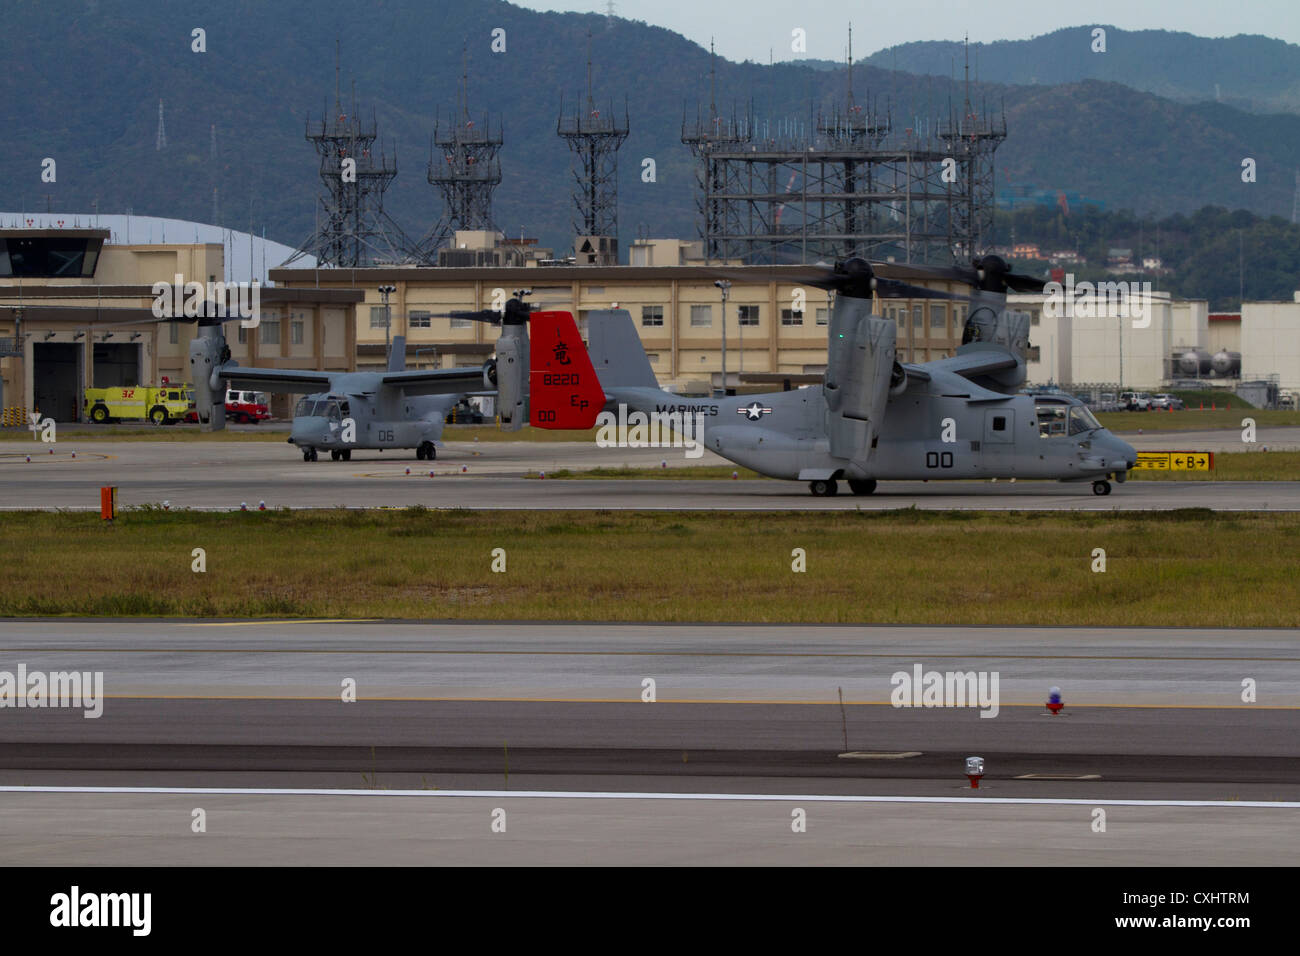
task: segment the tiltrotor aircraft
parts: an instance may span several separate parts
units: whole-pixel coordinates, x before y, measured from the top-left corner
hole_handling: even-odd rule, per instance
[[[394,336],[386,372],[332,372],[312,370],[245,368],[231,362],[220,318],[199,318],[198,335],[191,341],[189,356],[196,412],[203,430],[221,430],[225,423],[224,397],[227,385],[284,393],[312,392],[297,403],[288,441],[302,451],[304,461],[317,461],[320,451],[328,451],[334,460],[350,460],[353,449],[414,449],[418,460],[434,460],[447,413],[466,394],[495,390],[491,360],[483,367],[434,370],[404,370],[404,338]]]
[[[959,296],[876,276],[867,260],[855,258],[790,279],[837,293],[828,326],[828,363],[823,384],[798,390],[718,398],[690,399],[660,390],[629,314],[624,310],[588,312],[589,347],[584,349],[570,312],[534,312],[527,316],[532,326],[530,384],[525,397],[532,425],[547,428],[589,428],[600,411],[622,405],[645,414],[703,416],[703,446],[727,459],[773,478],[808,481],[813,495],[835,495],[842,480],[854,494],[872,494],[880,480],[1012,478],[1091,482],[1094,495],[1110,494],[1112,480],[1123,482],[1136,461],[1136,450],[1102,427],[1084,404],[1069,396],[1018,394],[1026,379],[1029,315],[1006,308],[1006,289],[1042,289],[1041,281],[1013,274],[1001,257],[984,256],[972,267],[918,267],[936,277],[969,283],[971,295]],[[895,359],[897,325],[872,313],[873,297],[956,298],[970,302],[962,343],[953,357],[921,364],[902,364]]]

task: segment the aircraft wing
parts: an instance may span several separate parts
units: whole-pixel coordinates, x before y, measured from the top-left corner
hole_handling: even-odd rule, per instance
[[[313,370],[249,368],[228,364],[217,371],[219,378],[238,387],[280,393],[302,393],[328,390],[333,373]]]
[[[484,373],[481,366],[463,368],[385,372],[380,379],[383,385],[402,389],[406,395],[431,395],[458,394],[470,391],[483,391]]]
[[[993,349],[989,348],[963,353],[947,358],[928,363],[922,367],[950,372],[969,378],[980,376],[1007,369],[1015,368],[1019,363],[1016,357],[1003,349]]]

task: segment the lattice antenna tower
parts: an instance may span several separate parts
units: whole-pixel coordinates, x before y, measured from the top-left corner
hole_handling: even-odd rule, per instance
[[[563,101],[556,132],[566,143],[574,155],[573,173],[576,187],[573,196],[576,214],[572,224],[575,235],[618,237],[617,152],[630,133],[626,105],[622,121],[616,117],[612,102],[604,113],[597,108],[593,90],[591,46],[591,35],[588,31],[585,112],[581,105],[576,107],[572,116],[564,115]]]
[[[326,112],[317,126],[308,119],[304,137],[314,146],[320,158],[319,175],[324,188],[318,203],[318,223],[315,233],[288,259],[289,263],[307,254],[316,255],[320,267],[358,268],[407,262],[414,257],[413,245],[383,209],[384,194],[398,173],[396,155],[390,159],[385,148],[374,149],[378,138],[375,115],[368,125],[359,120],[354,82],[350,112],[345,112],[340,93],[340,66],[337,51],[334,112]]]
[[[503,144],[503,125],[499,118],[494,133],[490,114],[485,111],[479,124],[472,119],[469,105],[467,52],[463,51],[461,82],[458,91],[454,122],[445,128],[436,116],[427,178],[437,189],[443,204],[443,216],[419,244],[425,261],[435,261],[438,247],[458,230],[495,231],[492,208],[494,190],[501,182],[501,168],[498,154]]]

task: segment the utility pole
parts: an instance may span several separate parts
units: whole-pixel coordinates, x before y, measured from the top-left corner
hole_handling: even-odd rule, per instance
[[[385,313],[386,351],[386,360],[385,364],[386,368],[391,364],[391,311],[389,301],[389,295],[397,290],[394,285],[384,285],[377,288],[383,298]]]
[[[722,372],[721,396],[725,397],[727,393],[727,303],[731,281],[725,280],[715,280],[714,285],[721,290],[722,308],[722,318],[721,361]]]

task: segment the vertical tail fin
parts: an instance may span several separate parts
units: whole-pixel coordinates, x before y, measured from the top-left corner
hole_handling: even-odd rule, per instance
[[[588,352],[581,339],[571,313],[560,311],[532,313],[529,318],[530,334],[529,416],[533,426],[552,429],[584,429],[592,427],[606,400]]]
[[[628,387],[660,388],[629,312],[624,309],[594,310],[588,313],[589,347],[591,360],[601,385],[605,388]]]
[[[404,336],[392,336],[390,344],[390,352],[387,361],[387,372],[405,371],[405,353],[406,341]]]

